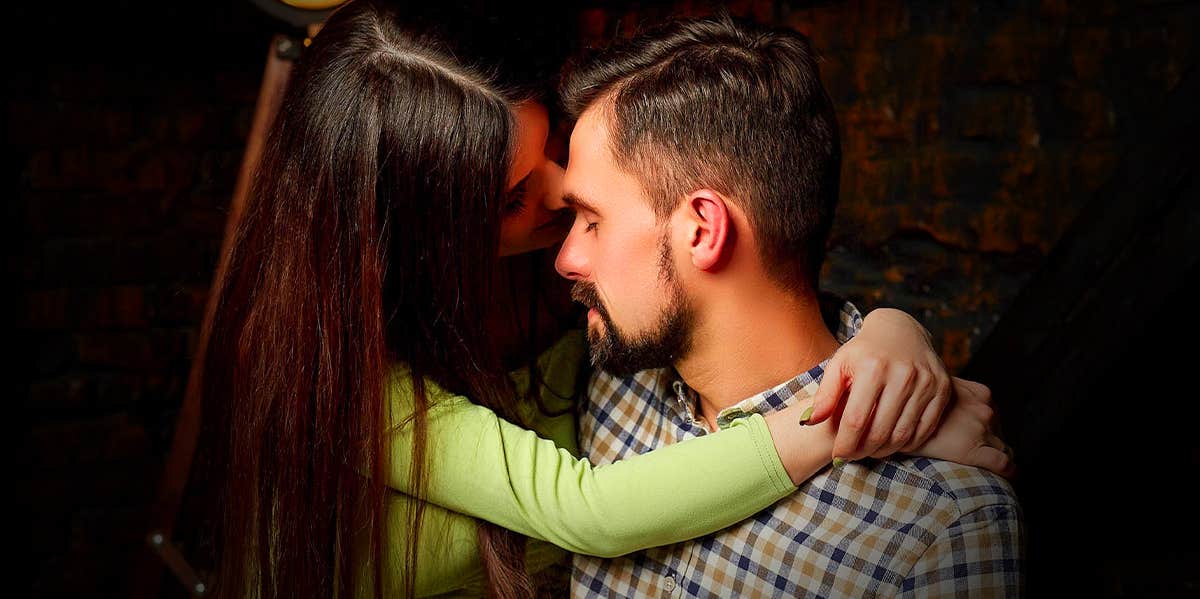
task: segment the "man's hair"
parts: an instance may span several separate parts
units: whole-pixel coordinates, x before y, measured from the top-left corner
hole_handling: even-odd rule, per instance
[[[764,27],[724,17],[713,19],[686,19],[673,21],[609,48],[567,69],[560,88],[565,111],[574,118],[595,104],[605,111],[611,151],[618,166],[640,180],[659,219],[668,216],[689,192],[707,187],[726,195],[746,210],[760,247],[760,255],[770,275],[787,289],[808,286],[815,291],[838,194],[841,155],[835,114],[831,102],[820,81],[816,57],[806,37],[794,30]]]

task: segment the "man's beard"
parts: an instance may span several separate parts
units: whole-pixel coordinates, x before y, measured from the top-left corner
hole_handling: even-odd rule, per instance
[[[694,312],[675,273],[667,240],[665,237],[660,247],[660,277],[669,288],[670,298],[660,314],[657,323],[649,330],[633,336],[619,330],[604,305],[593,283],[581,281],[574,283],[571,294],[573,299],[596,310],[603,323],[603,331],[589,327],[588,334],[592,364],[618,377],[629,376],[642,370],[669,366],[685,355],[690,348],[694,323]]]

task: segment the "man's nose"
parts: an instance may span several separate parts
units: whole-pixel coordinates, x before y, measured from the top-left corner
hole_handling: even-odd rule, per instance
[[[555,268],[560,275],[570,280],[576,281],[586,279],[590,273],[590,264],[583,247],[583,230],[586,225],[585,220],[577,216],[571,229],[561,246],[555,261]]]

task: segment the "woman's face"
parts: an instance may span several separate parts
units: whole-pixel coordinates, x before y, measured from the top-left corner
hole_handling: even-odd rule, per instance
[[[561,203],[561,186],[563,169],[546,155],[546,142],[550,131],[546,108],[537,102],[525,102],[514,107],[517,141],[513,165],[509,178],[505,203],[503,207],[500,237],[500,256],[509,256],[551,246],[564,238],[574,220]]]

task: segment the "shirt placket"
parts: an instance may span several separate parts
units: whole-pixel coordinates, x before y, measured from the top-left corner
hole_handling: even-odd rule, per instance
[[[679,597],[687,596],[686,588],[688,580],[693,576],[699,555],[699,543],[694,541],[682,544],[682,554],[680,559],[676,584],[677,590],[673,597]]]
[[[661,573],[660,596],[664,598],[679,598],[685,596],[686,582],[695,565],[696,553],[693,543],[684,542],[678,545],[681,549],[666,564],[666,570]],[[688,387],[681,380],[674,380],[671,384],[671,408],[678,418],[678,442],[687,438],[704,436],[709,433],[706,425],[696,417],[695,402]]]
[[[686,385],[681,380],[676,380],[671,383],[673,402],[673,409],[679,417],[680,423],[679,441],[688,438],[702,436],[708,433],[707,426],[696,418],[693,400]]]

